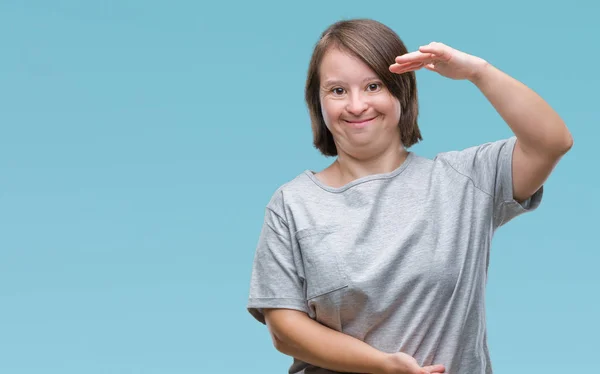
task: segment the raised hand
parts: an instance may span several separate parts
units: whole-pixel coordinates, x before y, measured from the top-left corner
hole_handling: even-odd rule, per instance
[[[412,52],[396,57],[395,62],[388,68],[391,72],[399,74],[424,68],[436,72],[445,77],[458,80],[465,79],[474,80],[477,76],[487,64],[485,60],[454,49],[442,43],[434,42],[427,45],[419,47],[418,51]]]

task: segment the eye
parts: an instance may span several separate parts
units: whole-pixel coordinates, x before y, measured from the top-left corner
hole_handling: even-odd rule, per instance
[[[376,92],[381,89],[381,83],[372,83],[367,86],[367,90],[371,92]]]
[[[331,92],[332,92],[336,95],[343,95],[344,93],[344,89],[342,88],[338,87],[331,90]]]

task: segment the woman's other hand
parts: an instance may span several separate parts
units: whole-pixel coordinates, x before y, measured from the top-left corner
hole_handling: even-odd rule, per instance
[[[445,373],[445,366],[440,364],[421,367],[413,357],[401,352],[390,354],[389,353],[386,365],[385,372],[375,374],[424,374]]]

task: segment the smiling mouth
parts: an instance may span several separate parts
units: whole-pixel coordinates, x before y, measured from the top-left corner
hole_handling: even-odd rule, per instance
[[[361,124],[359,123],[364,123],[370,121],[375,118],[377,117],[373,117],[371,118],[370,118],[362,120],[356,121],[352,121],[346,120],[346,122],[350,123]]]
[[[377,116],[371,118],[358,121],[351,121],[345,120],[345,122],[355,128],[362,128],[371,123]]]

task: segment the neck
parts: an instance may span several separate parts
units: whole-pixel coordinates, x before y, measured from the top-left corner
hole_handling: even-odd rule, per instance
[[[354,157],[348,154],[340,153],[335,161],[338,177],[342,185],[363,177],[376,174],[380,174],[392,172],[399,167],[406,160],[408,153],[401,144],[397,147],[391,147],[381,153],[368,158],[360,158]]]

